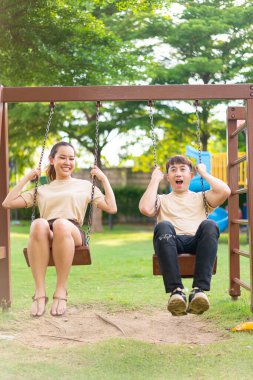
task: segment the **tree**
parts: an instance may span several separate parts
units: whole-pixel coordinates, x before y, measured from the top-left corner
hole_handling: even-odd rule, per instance
[[[71,1],[47,1],[46,5],[38,1],[25,1],[17,4],[10,0],[2,0],[2,10],[0,32],[0,52],[2,64],[0,77],[3,84],[10,85],[78,85],[115,84],[133,82],[144,77],[143,69],[147,63],[144,59],[140,60],[139,50],[125,32],[128,23],[134,25],[136,20],[141,20],[141,12],[149,7],[152,9],[163,2],[159,1],[138,1],[139,11],[136,7],[137,2],[128,1]],[[43,137],[47,114],[46,109],[38,105],[21,107],[13,104],[10,108],[10,144],[13,156],[21,162],[20,169],[31,162],[32,153],[40,143]],[[95,135],[95,105],[74,103],[57,106],[50,134],[54,138],[59,138],[60,131],[69,139],[78,141],[81,146],[86,148],[89,152],[94,153]],[[100,152],[107,143],[113,129],[117,128],[120,134],[134,125],[123,119],[126,114],[113,104],[103,105],[107,116],[102,116],[100,131]],[[136,38],[135,26],[132,26],[132,33]],[[139,39],[141,35],[138,24]],[[99,155],[99,164],[101,160]]]
[[[117,81],[124,75],[131,75],[130,67],[132,62],[131,56],[127,51],[123,51],[122,41],[104,25],[102,21],[92,14],[95,2],[69,0],[64,2],[60,0],[43,2],[36,0],[25,0],[18,3],[11,0],[2,0],[0,22],[0,46],[1,70],[0,83],[7,85],[81,85],[112,83],[112,78]]]
[[[246,0],[243,7],[237,6],[235,1],[227,1],[215,0],[203,1],[192,0],[176,2],[183,7],[175,17],[170,17],[171,13],[164,15],[158,14],[155,22],[148,24],[145,33],[147,37],[156,35],[156,39],[152,40],[153,50],[160,51],[160,56],[154,58],[155,64],[150,65],[149,75],[152,84],[191,84],[196,83],[201,84],[234,83],[252,80],[252,68],[253,54],[251,49],[253,36],[252,32],[251,21],[253,14],[253,5]],[[196,147],[197,139],[195,133],[196,120],[193,105],[191,109],[186,102],[180,103],[178,108],[171,106],[172,102],[162,102],[155,106],[155,124],[159,126],[159,118],[164,118],[164,136],[157,147],[158,163],[164,163],[164,152],[166,152],[165,158],[176,153],[185,154],[185,145],[190,144]],[[214,146],[220,149],[226,150],[225,135],[225,124],[215,119],[215,106],[219,103],[216,101],[201,101],[200,114],[202,150],[212,150]],[[135,159],[135,168],[149,170],[153,165],[152,145],[143,155]]]
[[[158,64],[153,76],[153,83],[167,84],[194,83],[212,84],[234,82],[244,82],[247,78],[245,72],[253,56],[251,48],[253,40],[251,21],[253,14],[253,6],[247,1],[244,7],[236,6],[234,0],[210,0],[201,2],[195,0],[178,1],[184,8],[178,19],[168,21],[164,18],[160,36],[161,42],[168,44],[168,52]],[[212,110],[218,102],[202,101],[201,124],[201,138],[203,149],[207,151],[208,141],[212,133],[210,118]]]

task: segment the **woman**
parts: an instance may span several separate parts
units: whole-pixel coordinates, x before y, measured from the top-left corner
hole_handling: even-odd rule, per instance
[[[51,183],[38,187],[37,198],[36,202],[40,212],[40,218],[34,220],[31,226],[28,247],[28,256],[35,284],[35,291],[30,316],[39,317],[44,314],[47,301],[45,283],[45,278],[51,247],[56,269],[57,278],[51,311],[52,316],[61,316],[66,312],[67,292],[67,280],[71,267],[76,246],[80,246],[84,241],[84,234],[81,228],[88,204],[91,200],[91,192],[92,184],[88,181],[71,177],[75,167],[75,151],[72,145],[62,141],[52,147],[49,157],[50,164],[47,169],[47,177]],[[34,189],[21,193],[25,185],[30,181],[41,176],[41,170],[33,169],[10,191],[2,205],[6,208],[15,208],[32,207],[34,200]],[[94,166],[91,172],[92,177],[96,176],[102,183],[105,195],[95,186],[94,205],[100,209],[109,213],[116,213],[117,209],[114,194],[107,177],[98,167]]]

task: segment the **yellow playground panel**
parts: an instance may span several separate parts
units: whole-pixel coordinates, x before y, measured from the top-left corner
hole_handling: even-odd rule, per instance
[[[227,183],[227,153],[218,153],[216,154],[212,154],[211,161],[211,174]],[[246,187],[247,185],[246,179],[247,177],[247,163],[248,162],[244,161],[239,164],[239,182],[238,182],[240,187]],[[238,158],[245,155],[245,152],[238,152]]]

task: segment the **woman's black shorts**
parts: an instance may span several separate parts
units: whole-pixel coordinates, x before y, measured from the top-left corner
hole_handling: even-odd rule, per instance
[[[82,245],[86,245],[85,233],[84,232],[79,224],[76,220],[68,219],[66,220],[68,220],[74,224],[79,230],[81,237],[82,241]],[[56,219],[57,221],[57,218],[55,219],[48,220],[49,225],[51,230],[53,231],[53,224]]]

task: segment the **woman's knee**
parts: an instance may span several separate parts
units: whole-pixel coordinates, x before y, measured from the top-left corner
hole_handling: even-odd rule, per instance
[[[71,232],[70,223],[67,219],[59,218],[60,219],[56,219],[53,224],[53,229],[54,239],[55,237],[60,238],[65,238],[71,236]]]
[[[39,219],[36,219],[32,222],[30,230],[30,238],[32,238],[38,240],[45,239],[45,237],[49,236],[50,229],[47,220],[42,218],[37,218]]]

